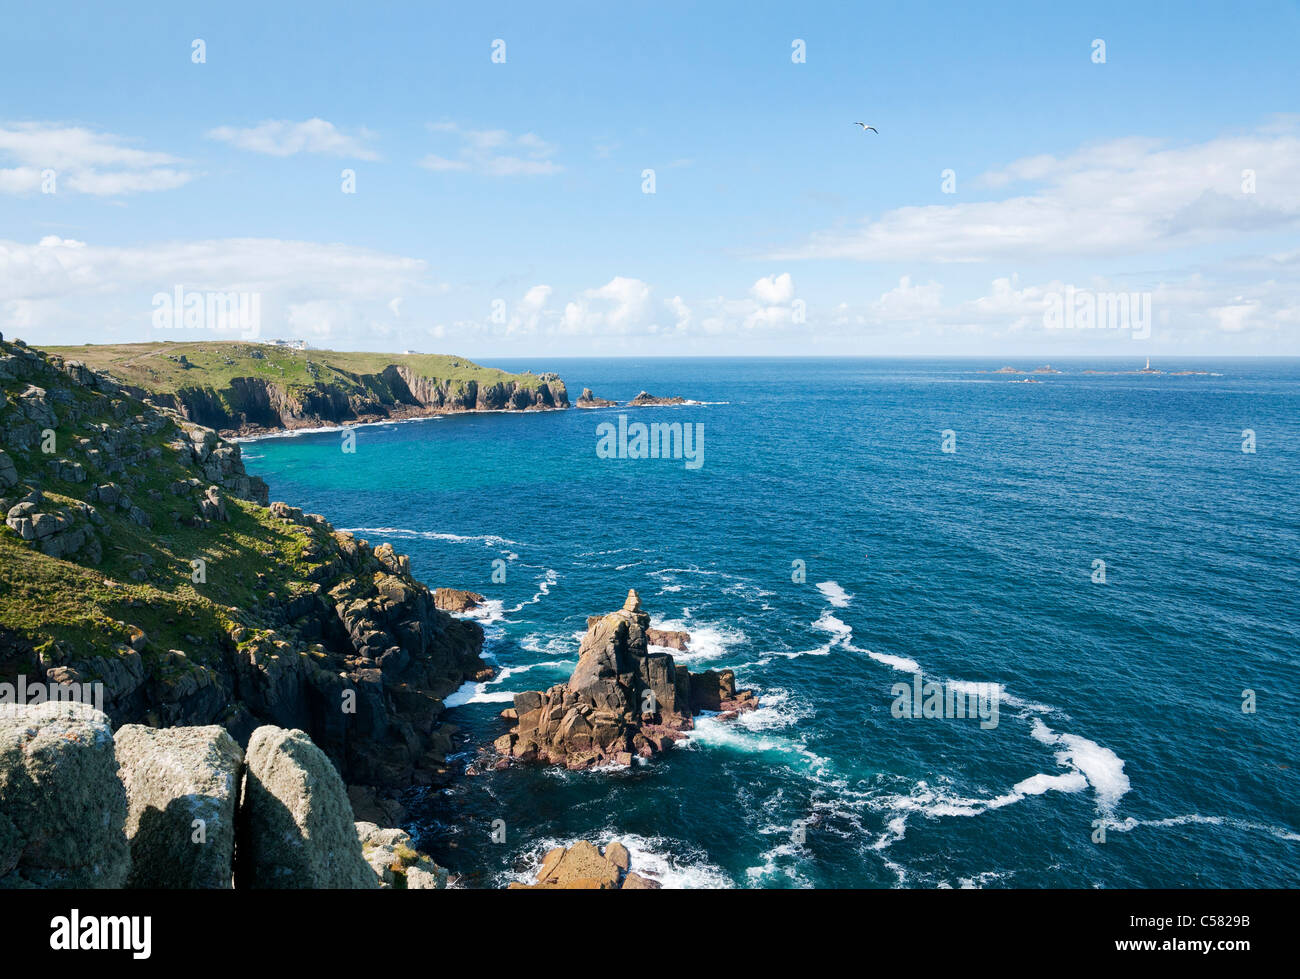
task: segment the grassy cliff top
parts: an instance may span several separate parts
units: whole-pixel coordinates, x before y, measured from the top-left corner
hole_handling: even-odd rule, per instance
[[[331,351],[318,349],[298,350],[265,344],[231,341],[125,343],[46,347],[47,352],[110,374],[121,382],[153,392],[168,393],[195,387],[227,388],[234,378],[259,378],[289,387],[353,380],[359,375],[377,375],[390,365],[405,366],[418,376],[457,382],[473,381],[483,386],[512,381],[523,387],[536,388],[542,381],[537,374],[510,374],[499,369],[483,367],[453,355]]]

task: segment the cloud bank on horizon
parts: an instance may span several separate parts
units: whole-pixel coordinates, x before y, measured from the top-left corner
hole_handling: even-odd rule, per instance
[[[484,25],[463,11],[437,27],[455,52],[426,85],[403,59],[404,34],[389,52],[351,53],[367,83],[350,89],[321,76],[305,43],[265,61],[267,39],[237,29],[259,15],[237,3],[219,17],[185,27],[142,20],[122,42],[169,58],[152,69],[147,58],[89,59],[56,76],[48,57],[68,33],[126,30],[85,17],[25,42],[0,41],[0,73],[29,117],[0,120],[0,330],[38,344],[230,337],[205,324],[159,332],[153,298],[173,291],[259,294],[262,337],[293,337],[340,349],[451,350],[480,358],[601,354],[967,354],[990,355],[1300,354],[1300,115],[1293,114],[1296,90],[1267,85],[1271,71],[1285,78],[1297,20],[1278,5],[1278,42],[1265,44],[1227,19],[1213,28],[1220,92],[1203,92],[1201,56],[1181,35],[1154,42],[1139,14],[1121,7],[1077,25],[1064,13],[1037,13],[1054,43],[1010,66],[996,63],[998,20],[926,24],[919,14],[822,13],[801,28],[740,29],[723,50],[701,37],[718,10],[666,25],[630,11],[602,24],[597,44],[555,38],[528,7]],[[906,40],[893,56],[868,61],[841,37],[894,31]],[[955,61],[970,72],[938,102],[921,76]],[[865,103],[884,134],[864,144],[852,123]],[[346,29],[341,8],[320,18],[318,45]],[[111,92],[136,88],[144,101],[128,111]],[[681,55],[669,65],[649,54],[664,43]],[[1129,312],[1143,298],[1151,322],[1129,322]],[[413,6],[400,13],[413,24],[432,15]],[[1097,60],[1096,35],[1111,37]]]

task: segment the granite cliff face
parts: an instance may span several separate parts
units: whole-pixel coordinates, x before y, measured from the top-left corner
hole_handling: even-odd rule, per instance
[[[188,420],[220,432],[241,434],[402,419],[452,412],[546,410],[567,408],[570,402],[563,382],[556,374],[511,373],[478,365],[457,356],[413,353],[398,354],[323,350],[243,341],[184,341],[159,343],[99,344],[53,348],[51,352],[67,361],[78,361],[109,377],[131,396],[175,411]]]
[[[591,619],[581,644],[578,664],[568,682],[546,690],[518,693],[506,716],[516,722],[511,731],[494,742],[498,753],[522,761],[537,761],[577,769],[612,764],[630,765],[634,755],[649,758],[667,749],[694,726],[693,715],[703,710],[727,712],[752,709],[758,703],[751,691],[736,691],[734,674],[730,670],[695,674],[676,666],[670,653],[650,650],[650,616],[641,609],[639,595],[631,589],[621,610]]]
[[[0,684],[94,684],[114,725],[222,725],[243,745],[260,723],[305,730],[351,783],[389,787],[442,779],[452,732],[438,725],[444,697],[467,679],[483,675],[481,627],[440,611],[431,590],[411,576],[409,561],[386,544],[377,547],[333,528],[324,518],[278,502],[267,507],[267,485],[244,471],[239,448],[175,412],[145,403],[94,370],[0,339],[0,581]]]
[[[253,434],[260,432],[400,419],[462,411],[546,410],[568,408],[568,398],[562,381],[554,374],[540,375],[537,386],[526,386],[517,381],[482,384],[473,380],[460,382],[419,376],[404,366],[391,365],[378,375],[356,375],[351,386],[320,382],[308,387],[287,387],[259,378],[233,378],[227,388],[184,387],[173,393],[150,392],[141,388],[136,394],[173,409],[197,423],[226,433]]]

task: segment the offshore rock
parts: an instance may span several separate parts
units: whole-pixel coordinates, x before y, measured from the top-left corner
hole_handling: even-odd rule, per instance
[[[514,728],[493,743],[497,753],[522,761],[538,761],[574,769],[608,765],[630,765],[634,756],[649,758],[668,749],[694,725],[692,715],[701,710],[737,712],[758,706],[752,691],[736,691],[734,673],[709,671],[696,677],[675,665],[672,654],[650,650],[648,614],[642,610],[637,592],[631,589],[621,610],[591,619],[580,647],[578,664],[567,682],[545,690],[514,695]]]
[[[608,844],[603,852],[595,845],[586,841],[580,841],[567,848],[558,846],[545,855],[535,883],[511,883],[508,889],[658,889],[662,884],[630,871],[630,854],[622,844],[615,841]]]

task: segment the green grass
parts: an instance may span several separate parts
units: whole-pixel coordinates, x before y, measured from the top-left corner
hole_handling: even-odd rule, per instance
[[[406,366],[418,376],[464,384],[472,380],[480,385],[514,382],[532,390],[541,383],[537,375],[517,374],[480,366],[455,355],[297,350],[262,344],[228,341],[126,343],[122,344],[93,344],[42,348],[47,352],[107,372],[122,382],[153,392],[174,394],[182,390],[207,387],[221,392],[237,378],[254,378],[273,382],[287,389],[311,387],[319,383],[355,387],[359,377],[379,375],[389,365]],[[183,356],[191,366],[187,369],[179,360]]]
[[[0,522],[0,631],[24,638],[38,650],[57,641],[80,659],[114,654],[118,644],[129,643],[134,625],[147,633],[149,655],[171,649],[183,650],[191,663],[204,663],[221,654],[222,641],[238,623],[251,627],[261,620],[258,609],[272,591],[280,600],[311,588],[311,575],[336,554],[327,530],[297,525],[274,516],[267,508],[224,494],[229,521],[192,526],[197,490],[174,496],[171,485],[196,474],[191,462],[169,445],[181,432],[169,425],[158,433],[142,435],[141,449],[160,448],[162,458],[132,467],[129,494],[134,505],[150,515],[152,526],[144,529],[116,508],[92,502],[105,525],[92,528],[103,548],[98,566],[53,558],[26,544],[6,525]],[[47,511],[89,499],[93,486],[122,479],[95,469],[89,458],[75,449],[77,437],[87,434],[91,423],[115,422],[107,397],[72,385],[56,385],[72,392],[84,416],[74,427],[63,424],[56,431],[61,456],[80,462],[89,474],[84,483],[68,483],[46,472],[48,457],[32,446],[5,446],[22,480],[38,484],[47,502],[41,508]],[[206,582],[194,583],[191,562],[198,557],[206,562]],[[26,382],[12,380],[0,388],[7,395],[23,389]],[[136,401],[129,406],[131,415],[148,410]],[[21,491],[15,488],[7,494],[10,507]]]

